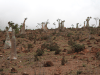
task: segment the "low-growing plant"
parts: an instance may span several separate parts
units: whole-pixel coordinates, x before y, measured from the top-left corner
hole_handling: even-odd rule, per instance
[[[33,40],[33,35],[31,34],[29,34],[29,40]]]
[[[38,61],[39,59],[37,54],[35,54],[34,57],[34,61]]]
[[[61,61],[61,65],[65,65],[65,57],[64,55]]]
[[[78,72],[77,70],[77,75],[78,75],[82,73],[83,72],[79,70]]]
[[[83,67],[86,67],[85,63],[84,65],[83,63]]]
[[[60,49],[56,49],[55,51],[55,55],[60,53],[62,51]]]
[[[38,48],[36,52],[36,53],[38,56],[42,56],[44,52],[43,50]]]
[[[50,36],[44,35],[41,37],[41,40],[47,40],[49,37]]]
[[[32,44],[28,44],[28,49],[32,48]]]
[[[100,52],[97,52],[96,54],[96,58],[98,58],[100,56]]]
[[[71,46],[75,44],[75,42],[70,38],[68,42],[68,45],[72,45]]]
[[[69,37],[74,34],[71,33],[69,33],[68,32],[67,37]]]
[[[77,53],[84,50],[85,48],[85,46],[83,45],[78,44],[74,43],[76,44],[72,45],[72,47],[75,53],[76,51]]]
[[[48,48],[49,49],[51,50],[49,51],[57,51],[57,49],[59,53],[59,45],[58,47],[57,43],[52,42]]]
[[[55,37],[52,39],[55,40],[57,38]]]

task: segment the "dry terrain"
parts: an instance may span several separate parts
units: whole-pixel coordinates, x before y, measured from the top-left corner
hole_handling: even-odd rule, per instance
[[[48,32],[45,32],[41,30],[26,30],[26,35],[16,34],[16,43],[17,59],[15,60],[11,60],[7,58],[10,56],[11,48],[5,49],[4,48],[5,41],[6,37],[6,33],[5,31],[1,31],[0,34],[0,74],[3,75],[100,75],[100,28],[82,28],[78,29],[72,28],[68,28],[64,31],[60,31],[56,30],[56,33],[54,29],[49,29]],[[13,32],[9,32],[10,39],[11,37],[12,39],[11,33]],[[55,53],[56,51],[56,55]]]

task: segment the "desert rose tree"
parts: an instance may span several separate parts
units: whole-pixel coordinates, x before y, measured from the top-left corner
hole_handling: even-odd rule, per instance
[[[4,45],[4,49],[11,48],[11,43],[8,31],[8,29],[10,28],[6,27],[6,31],[7,35],[6,36],[6,40]]]
[[[11,53],[9,57],[7,58],[12,60],[13,59],[17,59],[16,46],[16,41],[15,34],[15,30],[13,29],[11,42]]]
[[[28,19],[26,18],[25,17],[23,24],[23,26],[21,28],[21,34],[25,34],[25,21]]]
[[[92,17],[87,17],[86,21],[87,21],[86,27],[89,27],[89,22]]]

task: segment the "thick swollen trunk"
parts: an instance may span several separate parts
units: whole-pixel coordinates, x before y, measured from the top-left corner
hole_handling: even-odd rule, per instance
[[[4,49],[11,48],[11,43],[8,31],[5,32],[7,32],[6,39],[4,47]]]
[[[12,37],[11,42],[11,47],[12,45],[11,50],[11,54],[10,59],[17,59],[17,57],[16,53],[17,55],[16,50],[16,41],[15,34],[15,30],[13,29]]]

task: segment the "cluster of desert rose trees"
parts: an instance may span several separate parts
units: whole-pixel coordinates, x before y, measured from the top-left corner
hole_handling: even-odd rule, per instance
[[[6,30],[7,34],[5,43],[4,48],[5,49],[10,48],[8,47],[13,48],[11,50],[11,54],[10,58],[13,59],[17,59],[16,52],[16,41],[15,34],[15,30],[12,28],[12,37],[11,42],[10,39],[8,31],[10,27],[12,27],[12,25],[15,23],[8,22],[9,26],[8,30],[7,28]],[[63,31],[65,27],[64,28],[64,24],[65,20],[62,21],[61,19],[57,19],[59,27],[58,25],[58,29],[62,31]],[[46,23],[44,22],[40,23],[42,24],[42,29],[47,32],[48,28],[47,29],[47,24],[49,24],[48,19]],[[25,34],[25,21],[28,19],[26,18],[25,17],[23,24],[23,26],[21,28],[21,34]],[[86,22],[86,27],[89,27],[89,22],[92,17],[87,17]],[[77,23],[76,26],[76,28],[78,28],[78,24],[80,23]],[[99,28],[100,26],[100,18],[99,20]],[[84,28],[85,26],[85,20],[84,22]]]
[[[64,31],[64,24],[65,20],[62,21],[61,19],[57,19],[59,27],[58,28],[59,30]]]
[[[8,30],[7,28],[6,30],[7,34],[5,43],[4,48],[5,49],[9,48],[10,46],[11,50],[11,55],[7,58],[10,59],[17,59],[16,48],[16,41],[15,34],[15,30],[12,28],[12,37],[11,42],[10,39],[8,31],[10,27],[12,27],[12,25],[15,23],[8,22],[9,26]],[[25,34],[25,22],[27,19],[26,17],[23,23],[23,25],[21,29],[21,34]]]
[[[7,30],[6,29],[7,34],[5,43],[4,48],[5,49],[9,48],[10,46],[11,50],[11,55],[7,58],[13,59],[17,59],[16,50],[16,41],[15,34],[15,30],[13,28],[12,34],[12,38],[10,42],[10,39],[9,34]]]

